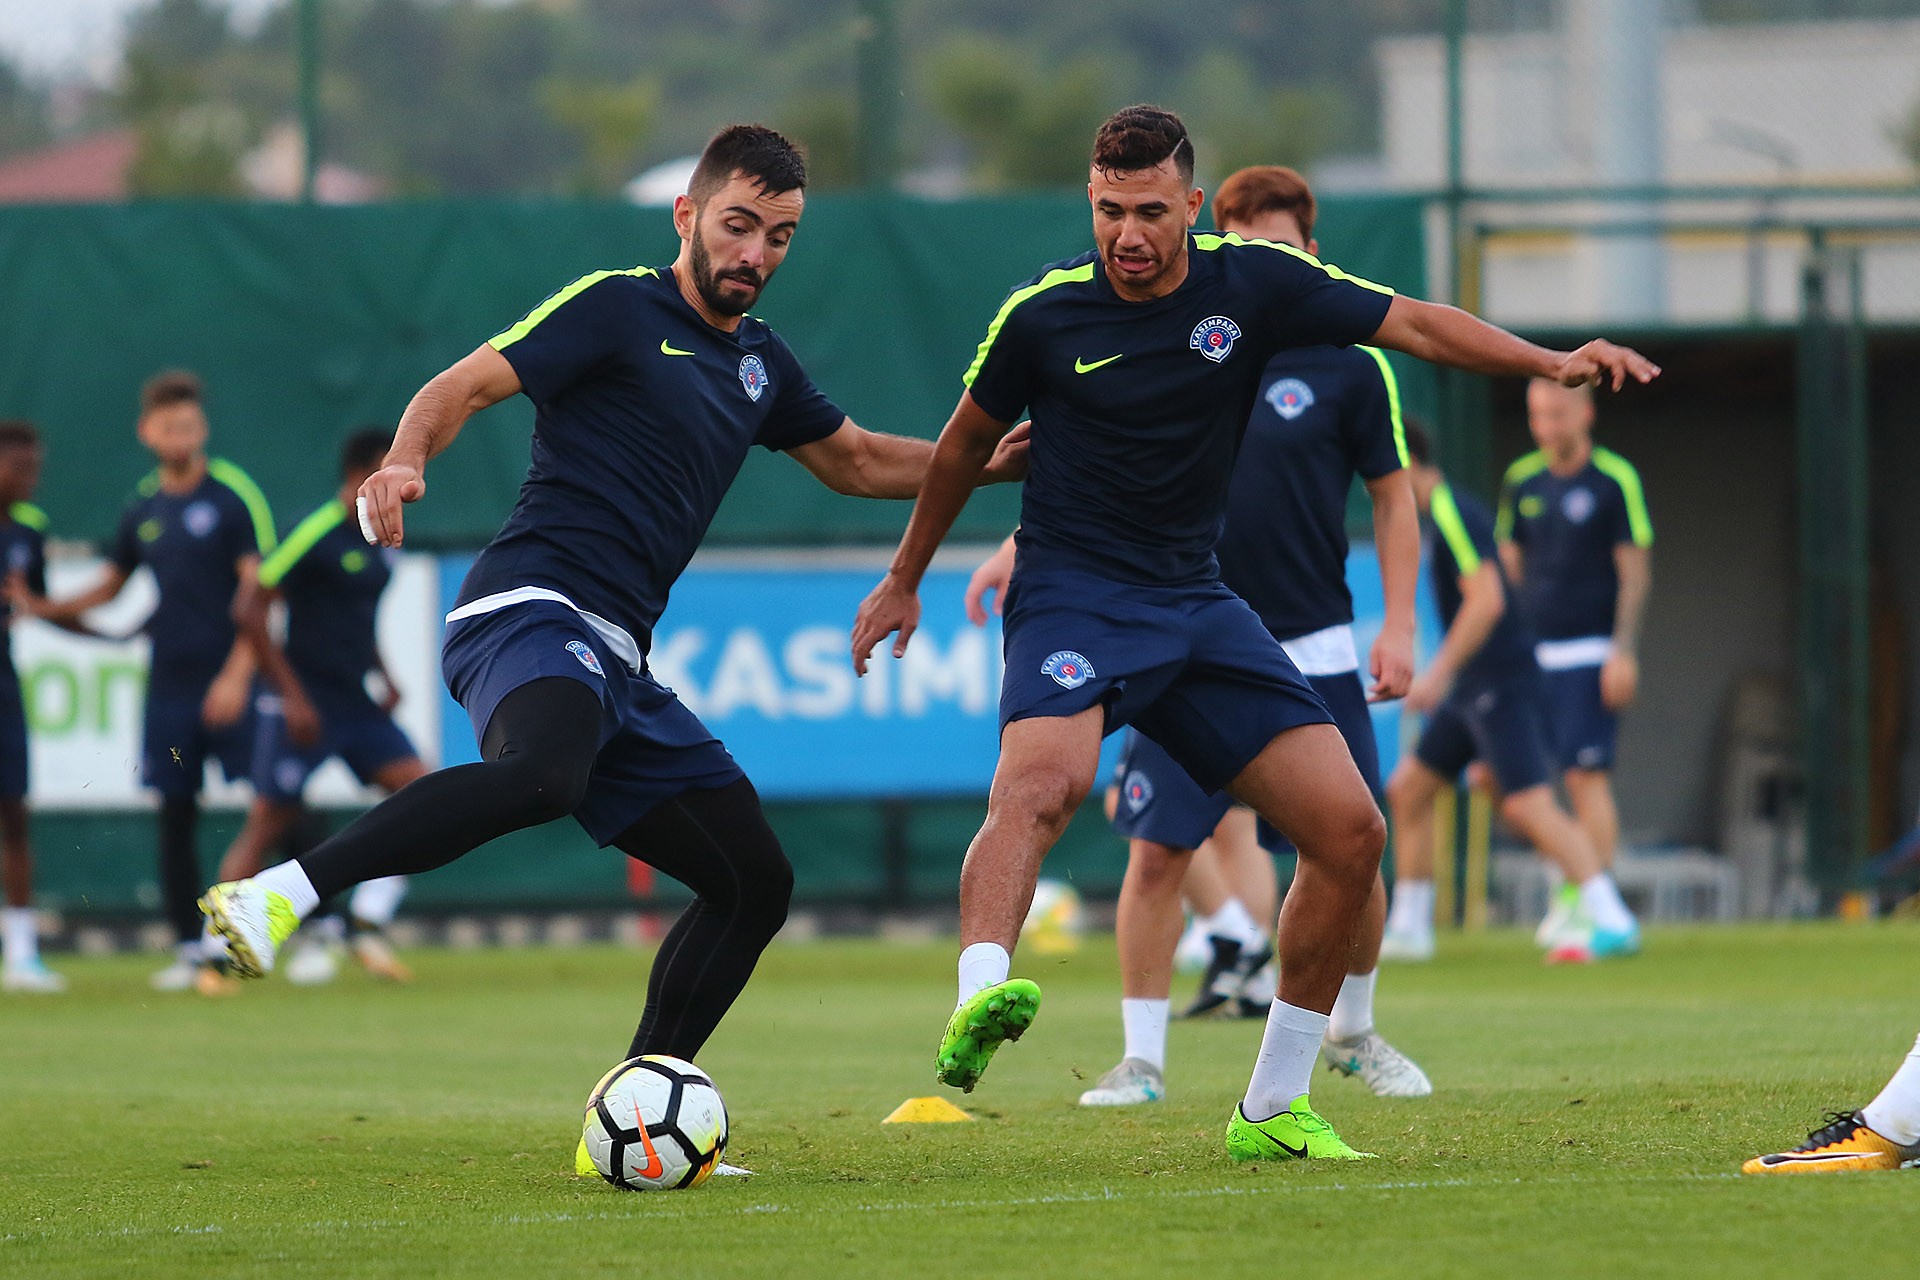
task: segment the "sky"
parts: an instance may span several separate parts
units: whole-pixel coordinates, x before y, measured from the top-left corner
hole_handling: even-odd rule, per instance
[[[118,55],[122,28],[128,14],[151,4],[155,0],[0,0],[0,48],[12,62],[37,78],[66,79],[78,74],[105,80]],[[271,6],[275,0],[224,0],[225,5],[243,19],[254,17]]]

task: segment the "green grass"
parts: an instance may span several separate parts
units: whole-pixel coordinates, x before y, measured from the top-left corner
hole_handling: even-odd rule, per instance
[[[1077,1110],[1074,1096],[1119,1055],[1112,946],[1101,939],[1070,959],[1022,959],[1047,996],[1033,1034],[1003,1052],[968,1105],[978,1124],[882,1127],[878,1121],[904,1097],[934,1093],[930,1061],[951,1000],[952,947],[840,942],[777,947],[703,1058],[733,1112],[732,1156],[758,1172],[688,1193],[633,1195],[569,1174],[582,1099],[627,1040],[643,991],[646,957],[617,949],[419,954],[417,987],[381,989],[352,974],[318,991],[271,982],[224,1003],[148,992],[149,959],[66,960],[75,990],[66,998],[0,1000],[0,1276],[858,1275],[1379,1275],[1862,1275],[1908,1256],[1920,1180],[1898,1174],[1767,1180],[1736,1176],[1741,1158],[1796,1141],[1828,1106],[1860,1105],[1878,1088],[1920,1030],[1913,975],[1920,928],[1818,926],[1652,931],[1645,958],[1589,970],[1546,970],[1517,934],[1448,942],[1435,964],[1388,969],[1379,1000],[1382,1029],[1430,1070],[1438,1092],[1427,1102],[1378,1102],[1353,1081],[1317,1075],[1314,1101],[1349,1140],[1384,1157],[1364,1166],[1230,1166],[1220,1136],[1252,1061],[1258,1023],[1174,1026],[1168,1103],[1120,1113]]]

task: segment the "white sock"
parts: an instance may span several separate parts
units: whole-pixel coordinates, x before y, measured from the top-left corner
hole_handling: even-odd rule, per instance
[[[388,876],[365,882],[356,887],[350,899],[349,912],[352,917],[383,928],[392,922],[408,887],[408,876]]]
[[[8,907],[0,910],[0,953],[6,968],[20,968],[32,965],[37,958],[37,915],[32,907]]]
[[[1307,1095],[1311,1073],[1329,1022],[1329,1015],[1301,1009],[1276,999],[1271,1006],[1252,1077],[1241,1105],[1245,1118],[1258,1122],[1269,1119]]]
[[[1397,933],[1424,933],[1432,931],[1435,888],[1433,881],[1401,878],[1396,880],[1393,890],[1391,910],[1387,928]]]
[[[1237,942],[1244,951],[1258,951],[1266,943],[1266,934],[1239,899],[1230,897],[1217,911],[1203,920],[1203,928],[1208,934]]]
[[[289,860],[260,872],[254,879],[263,888],[287,896],[296,916],[302,919],[316,909],[320,901],[319,895],[297,860]]]
[[[1122,1013],[1125,1042],[1124,1056],[1147,1062],[1164,1071],[1170,999],[1122,998]]]
[[[1010,955],[1004,947],[990,942],[973,943],[963,950],[958,961],[958,996],[956,1007],[978,992],[1005,981],[1010,973]]]
[[[217,962],[227,956],[229,949],[225,937],[209,932],[199,940],[196,959],[201,962]]]
[[[1580,885],[1581,902],[1596,927],[1613,932],[1624,931],[1635,927],[1635,919],[1621,897],[1610,875],[1602,872]]]
[[[1866,1123],[1879,1134],[1901,1145],[1920,1143],[1920,1039],[1917,1039],[1913,1050],[1882,1091],[1863,1111]]]
[[[192,966],[198,965],[204,953],[201,939],[187,941],[176,943],[176,961],[181,964]]]
[[[1365,1035],[1373,1029],[1373,1000],[1378,968],[1363,975],[1350,974],[1345,978],[1330,1015],[1327,1033],[1329,1038],[1337,1040],[1350,1040]]]

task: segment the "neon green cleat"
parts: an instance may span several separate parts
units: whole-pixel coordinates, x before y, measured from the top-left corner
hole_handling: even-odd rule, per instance
[[[1258,1122],[1250,1121],[1238,1104],[1226,1132],[1226,1146],[1229,1156],[1236,1161],[1298,1159],[1326,1159],[1353,1160],[1378,1158],[1372,1153],[1356,1151],[1338,1136],[1329,1124],[1312,1110],[1304,1094],[1288,1109],[1269,1119]]]
[[[950,1018],[936,1061],[936,1079],[942,1083],[971,1093],[1001,1043],[1021,1038],[1037,1014],[1042,996],[1037,984],[1025,979],[1011,979],[979,991],[962,1003]]]
[[[255,878],[213,885],[198,903],[212,930],[227,942],[229,971],[240,978],[260,978],[272,971],[279,946],[298,928],[300,921],[286,895],[263,888]]]
[[[576,1176],[590,1178],[600,1176],[591,1157],[584,1135],[580,1140],[575,1155],[574,1172]]]

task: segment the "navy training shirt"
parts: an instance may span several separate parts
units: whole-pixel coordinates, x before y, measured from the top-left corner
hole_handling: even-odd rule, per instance
[[[1637,470],[1622,456],[1596,446],[1585,466],[1570,476],[1555,474],[1541,450],[1521,457],[1508,469],[1503,484],[1496,531],[1500,540],[1513,542],[1522,552],[1523,573],[1518,592],[1522,606],[1539,638],[1553,640],[1610,636],[1614,628],[1618,581],[1614,552],[1619,545],[1652,546],[1653,532]]]
[[[0,522],[0,568],[9,576],[18,572],[34,595],[44,597],[47,591],[45,571],[45,532],[49,522],[43,511],[31,504],[22,502],[12,504]],[[0,632],[0,681],[10,687],[13,699],[18,701],[18,676],[13,664],[11,645],[11,627],[3,627]]]
[[[1147,302],[1129,302],[1116,295],[1094,251],[1055,265],[1012,293],[996,315],[964,380],[976,404],[993,418],[1013,422],[1025,408],[1033,420],[1029,473],[1023,495],[1017,566],[1072,568],[1121,582],[1178,585],[1212,582],[1234,461],[1268,361],[1286,347],[1357,344],[1376,333],[1391,303],[1392,291],[1346,275],[1295,249],[1229,235],[1189,234],[1189,275],[1173,293]]]
[[[783,451],[824,438],[839,428],[846,415],[817,390],[785,343],[762,321],[746,316],[733,334],[710,326],[683,298],[669,268],[595,272],[565,287],[490,343],[508,360],[537,411],[528,476],[503,527],[475,561],[459,593],[458,605],[525,586],[545,587],[631,633],[644,655],[672,585],[689,562],[753,444]]]
[[[279,590],[288,610],[285,655],[310,697],[323,706],[365,700],[364,677],[377,666],[376,618],[379,600],[391,577],[388,551],[368,546],[343,504],[336,497],[306,517],[262,563],[258,575],[262,586]]]
[[[1224,531],[1217,549],[1222,581],[1250,604],[1276,638],[1291,639],[1353,621],[1352,600],[1345,573],[1349,544],[1346,525],[1346,501],[1355,475],[1368,482],[1392,474],[1407,465],[1397,383],[1384,355],[1372,348],[1322,346],[1281,352],[1267,365],[1233,472]]]
[[[236,638],[230,610],[238,584],[238,563],[242,558],[271,551],[275,544],[274,526],[265,498],[247,475],[232,463],[211,458],[205,476],[191,492],[176,495],[163,490],[157,470],[140,483],[135,500],[123,511],[110,559],[127,574],[144,565],[153,573],[159,592],[158,605],[142,627],[151,642],[150,684],[189,693],[204,690],[225,662]]]
[[[1456,688],[1483,687],[1534,667],[1533,639],[1514,600],[1513,593],[1498,559],[1492,513],[1475,495],[1455,491],[1443,482],[1432,491],[1428,516],[1423,522],[1436,598],[1444,627],[1451,628],[1462,604],[1461,579],[1477,571],[1483,562],[1492,564],[1499,575],[1507,606],[1481,648],[1456,675]]]

